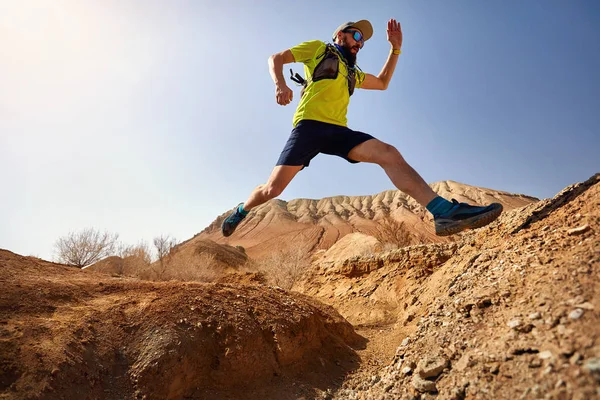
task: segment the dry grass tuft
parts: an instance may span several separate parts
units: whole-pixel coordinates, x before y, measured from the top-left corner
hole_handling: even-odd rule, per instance
[[[393,250],[411,245],[413,241],[413,236],[409,230],[405,226],[404,222],[400,222],[389,215],[380,220],[375,232],[373,236],[378,240],[381,245],[383,251]]]
[[[281,248],[274,251],[267,256],[253,262],[252,267],[259,272],[263,273],[268,283],[272,285],[278,286],[289,291],[311,264],[310,256],[306,245],[297,245],[292,248]]]

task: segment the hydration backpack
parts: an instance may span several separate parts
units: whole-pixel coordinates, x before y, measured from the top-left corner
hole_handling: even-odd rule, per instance
[[[359,67],[350,67],[344,58],[333,44],[326,44],[325,51],[317,57],[317,60],[321,58],[321,60],[314,69],[311,81],[316,82],[325,79],[336,79],[339,72],[339,62],[343,62],[345,65],[348,72],[347,76],[349,95],[351,96],[354,91],[356,83],[356,69]],[[309,82],[297,73],[294,73],[290,68],[291,78],[292,80],[303,86],[301,93],[301,97],[309,83]]]

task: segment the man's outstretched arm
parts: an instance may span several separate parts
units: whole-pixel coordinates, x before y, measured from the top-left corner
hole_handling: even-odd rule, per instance
[[[273,55],[269,59],[269,72],[276,86],[276,100],[279,105],[288,105],[293,99],[293,92],[287,85],[283,73],[283,65],[286,64],[295,62],[294,56],[289,49]]]
[[[394,54],[394,50],[398,51],[401,49],[403,37],[400,24],[395,19],[391,19],[388,23],[387,30],[387,39],[391,46],[390,53],[379,75],[375,76],[371,74],[365,74],[365,79],[361,87],[362,89],[381,90],[386,90],[394,72],[398,59],[398,54]]]

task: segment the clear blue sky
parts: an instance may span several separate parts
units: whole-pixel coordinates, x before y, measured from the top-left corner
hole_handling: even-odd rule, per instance
[[[586,179],[600,169],[600,3],[596,1],[479,1],[473,0],[301,2],[275,1],[38,1],[0,0],[0,248],[51,259],[56,238],[87,226],[118,233],[129,245],[165,233],[184,241],[207,226],[216,216],[245,199],[253,188],[266,180],[291,130],[291,120],[300,93],[289,107],[277,106],[266,60],[270,55],[307,40],[328,40],[336,26],[348,20],[370,19],[376,32],[357,57],[363,71],[378,74],[387,56],[386,21],[394,17],[403,25],[404,49],[388,91],[357,91],[350,104],[349,125],[395,145],[427,182],[449,180],[545,198],[553,196],[565,186]],[[372,165],[352,165],[336,157],[320,156],[290,184],[282,199],[372,194],[393,188],[383,171]]]

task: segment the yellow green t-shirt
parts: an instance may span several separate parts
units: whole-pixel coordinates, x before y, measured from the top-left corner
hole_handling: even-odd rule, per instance
[[[316,82],[312,81],[313,72],[315,68],[322,59],[320,56],[325,52],[326,44],[320,40],[315,40],[302,43],[290,49],[296,62],[304,63],[305,78],[308,82],[293,118],[293,126],[297,125],[299,121],[306,119],[319,121],[343,126],[347,126],[347,110],[350,100],[347,77],[348,73],[345,63],[340,61],[337,79],[323,79]],[[366,75],[357,68],[356,73],[356,83],[355,88],[360,88]]]

